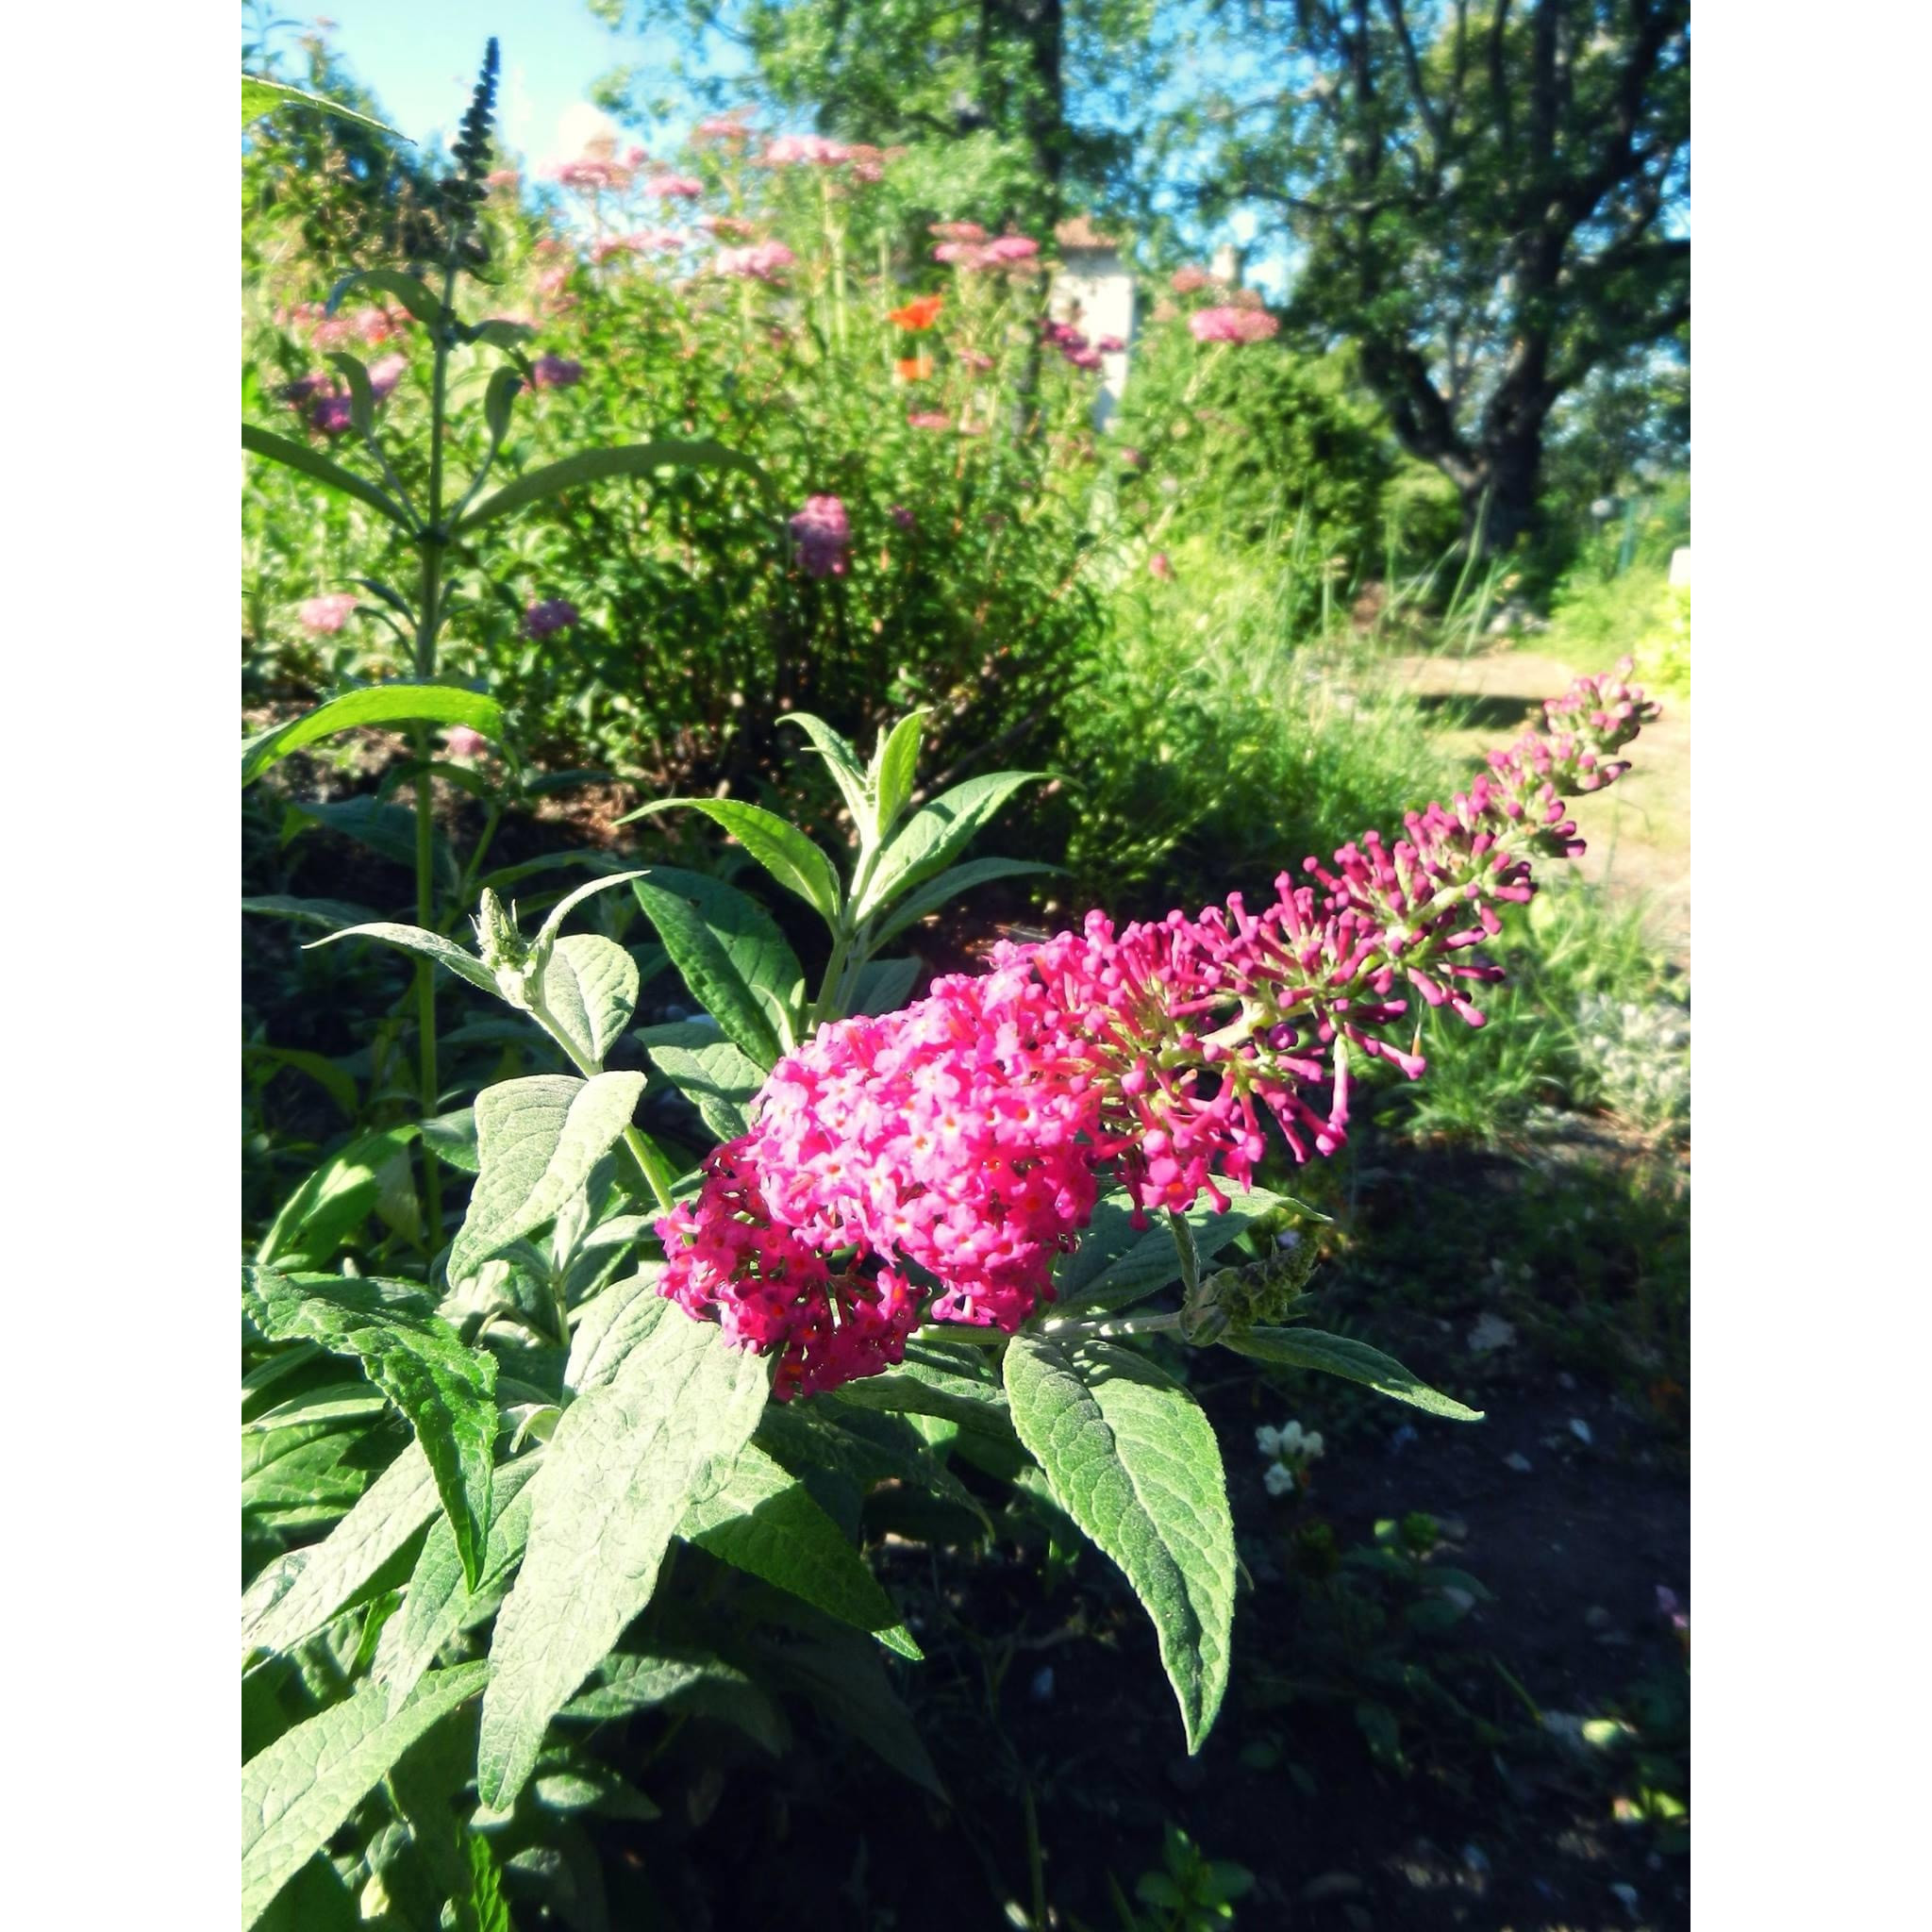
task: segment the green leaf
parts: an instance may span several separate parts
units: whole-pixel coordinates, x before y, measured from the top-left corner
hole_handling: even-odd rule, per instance
[[[359,435],[368,441],[374,434],[375,403],[367,367],[358,358],[342,350],[328,353],[325,358],[347,381],[350,393],[351,423]]]
[[[888,1677],[877,1649],[841,1632],[827,1637],[767,1644],[764,1653],[774,1672],[791,1680],[833,1719],[899,1774],[944,1802],[947,1796],[917,1729]]]
[[[429,958],[473,985],[499,998],[503,996],[492,973],[478,958],[447,939],[413,925],[377,921],[344,927],[304,948],[309,951],[347,937],[370,937]]]
[[[680,1519],[723,1483],[758,1419],[768,1390],[767,1363],[724,1342],[715,1326],[689,1320],[661,1321],[627,1356],[614,1379],[581,1395],[565,1408],[530,1491],[533,1510],[527,1551],[516,1584],[498,1617],[478,1749],[478,1798],[493,1810],[507,1807],[532,1772],[550,1720],[651,1598],[662,1556]]]
[[[507,350],[513,349],[531,339],[537,333],[531,326],[512,322],[505,318],[492,317],[469,326],[465,332],[469,340],[476,343]]]
[[[474,1108],[466,1108],[421,1123],[420,1131],[424,1143],[446,1165],[459,1172],[475,1176],[480,1170]]]
[[[275,1071],[284,1067],[306,1074],[323,1088],[351,1123],[358,1116],[359,1091],[356,1081],[338,1062],[323,1055],[297,1049],[278,1048],[253,1041],[243,1047],[244,1064],[265,1065]]]
[[[1220,1339],[1220,1344],[1250,1357],[1334,1374],[1368,1386],[1380,1393],[1439,1416],[1464,1422],[1483,1421],[1483,1414],[1433,1390],[1392,1358],[1361,1342],[1339,1335],[1297,1326],[1284,1329],[1254,1328],[1242,1333],[1226,1332]]]
[[[243,911],[333,929],[369,923],[375,917],[371,908],[344,901],[277,894],[245,897],[240,904]]]
[[[336,1521],[370,1487],[381,1463],[372,1464],[372,1438],[367,1430],[315,1424],[242,1437],[242,1513],[259,1527],[291,1534],[320,1528]]]
[[[841,1621],[876,1635],[884,1645],[913,1660],[924,1655],[861,1557],[803,1485],[755,1444],[746,1443],[724,1486],[710,1497],[692,1506],[678,1524],[677,1534],[724,1560],[785,1590]]]
[[[721,1141],[734,1140],[748,1131],[748,1107],[764,1083],[764,1074],[737,1045],[691,1023],[640,1030],[639,1036],[652,1061],[697,1108],[707,1126]]]
[[[287,1732],[242,1769],[242,1927],[247,1932],[285,1884],[330,1840],[358,1804],[408,1748],[450,1712],[483,1689],[490,1666],[477,1662],[432,1674],[403,1707],[391,1715],[383,1688],[373,1684]]]
[[[868,961],[856,977],[850,1007],[854,1014],[880,1015],[896,1011],[907,1004],[920,970],[920,960],[910,958]]]
[[[663,1264],[654,1262],[606,1289],[579,1310],[563,1377],[563,1388],[577,1397],[614,1379],[627,1355],[645,1339],[673,1307],[659,1292]]]
[[[620,1652],[612,1655],[595,1671],[589,1686],[563,1707],[560,1717],[602,1723],[667,1705],[735,1725],[772,1756],[780,1756],[790,1741],[788,1728],[778,1709],[743,1672],[704,1654]]]
[[[433,328],[447,319],[442,303],[420,278],[394,269],[378,268],[356,271],[339,279],[326,297],[325,311],[330,316],[336,314],[346,293],[358,287],[377,291],[394,297],[414,319]]]
[[[500,708],[492,697],[446,684],[391,683],[346,692],[274,729],[250,740],[243,747],[242,782],[246,787],[290,752],[341,730],[409,722],[426,722],[467,725],[493,739],[500,739],[503,728]]]
[[[727,798],[683,798],[652,802],[616,823],[623,824],[668,809],[688,808],[700,811],[731,834],[773,878],[810,905],[831,924],[836,926],[841,898],[840,881],[831,861],[807,835],[778,816],[748,802]]]
[[[283,1207],[261,1241],[255,1258],[260,1263],[326,1262],[334,1257],[343,1241],[375,1209],[392,1164],[407,1158],[406,1151],[419,1132],[414,1124],[360,1136],[313,1171]]]
[[[315,825],[360,843],[401,868],[413,869],[415,862],[415,815],[411,809],[364,795],[325,802],[290,801],[285,814],[284,840],[306,824]],[[458,872],[446,840],[439,830],[432,843],[439,878],[453,887]]]
[[[910,797],[922,739],[921,725],[930,708],[920,708],[897,722],[889,734],[882,732],[869,778],[875,804],[874,821],[877,838],[883,839],[892,830]]]
[[[408,144],[414,144],[397,130],[363,113],[323,96],[284,83],[244,74],[242,77],[242,116],[243,127],[256,119],[283,106],[309,107],[331,117],[365,126]]]
[[[272,1340],[307,1340],[335,1354],[358,1357],[368,1377],[407,1416],[430,1464],[471,1582],[476,1579],[488,1517],[493,1450],[498,1424],[494,1397],[496,1363],[487,1352],[466,1347],[449,1324],[427,1307],[385,1295],[380,1285],[364,1279],[293,1283],[264,1270],[253,1271],[247,1307],[258,1327]]]
[[[544,967],[541,996],[549,1015],[575,1043],[582,1058],[600,1065],[633,1016],[640,987],[639,970],[630,954],[614,941],[592,934],[577,934],[557,940]]]
[[[869,919],[899,895],[944,868],[1022,785],[1046,777],[1041,773],[1005,772],[970,779],[927,803],[902,824],[886,844],[871,882],[857,909],[859,919]]]
[[[757,462],[711,440],[668,440],[587,450],[524,474],[465,514],[455,526],[460,534],[485,522],[560,491],[615,475],[648,475],[672,467],[698,467],[736,471],[748,476],[768,495],[770,483]]]
[[[1124,1192],[1114,1192],[1096,1206],[1092,1220],[1074,1252],[1061,1260],[1055,1272],[1056,1304],[1084,1312],[1119,1307],[1175,1283],[1181,1271],[1174,1239],[1164,1218],[1142,1229],[1134,1229],[1132,1203]],[[1204,1263],[1233,1242],[1245,1230],[1287,1204],[1285,1197],[1223,1181],[1221,1185],[1230,1206],[1218,1215],[1205,1200],[1183,1217]]]
[[[569,914],[579,905],[597,894],[615,886],[645,875],[643,869],[618,870],[572,889],[553,907],[540,929],[539,940],[553,939]]]
[[[1156,1625],[1162,1662],[1180,1707],[1190,1756],[1198,1751],[1218,1711],[1226,1686],[1236,1571],[1235,1548],[1221,1457],[1212,1429],[1193,1397],[1141,1357],[1109,1344],[1091,1344],[1078,1354],[1039,1335],[1021,1333],[1011,1339],[1005,1354],[1005,1381],[1014,1423],[1022,1441],[1044,1470],[1056,1501],[1090,1539],[1123,1570]]]
[[[364,1592],[392,1557],[437,1515],[440,1496],[436,1477],[419,1443],[412,1441],[318,1544],[292,1553],[270,1590],[244,1594],[242,1637],[243,1650],[288,1651],[318,1632]]]
[[[380,489],[303,443],[244,423],[242,429],[242,447],[250,453],[278,462],[369,506],[406,533],[413,535],[415,525],[412,514]]]
[[[529,1482],[541,1462],[541,1456],[525,1456],[495,1470],[481,1577],[473,1587],[468,1581],[448,1519],[440,1516],[432,1524],[410,1575],[402,1610],[385,1626],[373,1667],[373,1676],[387,1688],[392,1708],[399,1707],[432,1664],[441,1649],[502,1594],[526,1546],[530,1515]]]
[[[893,908],[891,914],[874,931],[874,942],[881,945],[908,927],[942,908],[971,887],[1001,877],[1058,873],[1065,869],[1048,864],[988,857],[951,867],[931,879]]]
[[[551,1219],[584,1188],[595,1164],[629,1125],[645,1081],[641,1073],[602,1073],[588,1080],[563,1075],[536,1075],[486,1088],[475,1103],[481,1172],[449,1257],[447,1272],[451,1283],[462,1281],[494,1255]]]
[[[795,724],[806,731],[830,769],[853,818],[855,827],[862,837],[873,822],[874,806],[867,777],[852,743],[824,720],[813,714],[791,711],[780,718],[778,724]]]
[[[1010,1440],[1011,1427],[1005,1394],[983,1364],[987,1351],[974,1344],[970,1357],[921,1340],[908,1343],[903,1362],[882,1374],[848,1382],[830,1393],[831,1400],[851,1407],[926,1414]],[[927,1333],[943,1337],[943,1325]]]
[[[691,994],[761,1072],[768,1072],[786,1048],[771,1008],[783,1008],[804,976],[795,956],[767,913],[742,894],[716,880],[669,868],[655,868],[633,883],[633,891]]]

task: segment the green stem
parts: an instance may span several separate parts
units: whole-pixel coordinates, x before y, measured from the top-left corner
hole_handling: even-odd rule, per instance
[[[1045,1323],[1040,1331],[1048,1339],[1058,1341],[1106,1340],[1175,1331],[1179,1328],[1181,1317],[1177,1311],[1115,1320],[1085,1321],[1078,1318],[1064,1318]]]
[[[625,1127],[622,1138],[662,1212],[670,1213],[675,1205],[671,1187],[675,1177],[661,1151],[651,1139],[634,1125]],[[527,1010],[586,1080],[603,1073],[603,1066],[582,1056],[564,1029],[552,1018],[539,994],[531,991]]]

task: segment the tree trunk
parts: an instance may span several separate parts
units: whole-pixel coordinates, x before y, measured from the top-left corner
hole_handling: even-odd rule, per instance
[[[1539,483],[1542,453],[1542,425],[1539,423],[1493,439],[1484,449],[1476,476],[1470,478],[1466,472],[1457,477],[1462,499],[1462,533],[1465,543],[1477,544],[1484,558],[1506,553],[1520,538],[1535,536],[1540,525]]]

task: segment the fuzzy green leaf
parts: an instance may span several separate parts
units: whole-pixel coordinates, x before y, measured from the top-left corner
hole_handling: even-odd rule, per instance
[[[348,937],[366,936],[430,958],[471,984],[500,998],[502,994],[492,973],[475,957],[445,938],[412,925],[380,921],[344,927],[304,948],[308,951]]]
[[[408,510],[387,495],[382,490],[300,442],[246,424],[242,428],[242,447],[250,453],[278,462],[367,505],[407,534],[414,534],[414,519]]]
[[[492,1809],[506,1809],[534,1769],[548,1723],[651,1597],[663,1554],[681,1518],[724,1481],[766,1404],[767,1365],[748,1352],[728,1347],[713,1325],[682,1319],[659,1322],[626,1357],[614,1379],[579,1396],[565,1408],[530,1491],[532,1512],[528,1544],[517,1582],[498,1617],[478,1750],[478,1798]]]
[[[1042,863],[989,857],[951,867],[930,879],[893,908],[883,924],[874,929],[874,943],[882,944],[929,914],[941,909],[966,890],[996,878],[1058,873],[1065,868]]]
[[[479,1661],[430,1674],[401,1708],[391,1714],[383,1688],[372,1684],[284,1734],[242,1768],[242,1932],[257,1922],[284,1885],[330,1840],[358,1804],[408,1748],[452,1710],[482,1690],[490,1668]]]
[[[1226,1684],[1237,1564],[1222,1460],[1212,1428],[1191,1394],[1141,1357],[1121,1347],[1095,1343],[1076,1353],[1041,1336],[1021,1333],[1005,1351],[1005,1379],[1015,1427],[1046,1474],[1056,1502],[1124,1573],[1156,1625],[1162,1662],[1179,1703],[1190,1755],[1198,1751],[1218,1711]]]
[[[587,1060],[599,1065],[632,1019],[640,988],[639,969],[631,955],[614,941],[592,934],[577,934],[557,940],[545,964],[541,986],[543,1006]]]
[[[791,1592],[841,1621],[876,1635],[887,1647],[913,1660],[924,1656],[862,1557],[803,1485],[755,1444],[746,1443],[724,1486],[707,1500],[693,1504],[679,1523],[676,1534],[732,1565]]]
[[[856,828],[862,833],[872,822],[873,807],[866,774],[851,742],[823,719],[806,712],[788,712],[778,722],[803,727],[828,766],[844,799]]]
[[[652,1061],[697,1108],[707,1126],[721,1141],[735,1139],[748,1131],[748,1107],[763,1084],[764,1074],[736,1044],[689,1022],[675,1025],[641,1029],[639,1036]]]
[[[255,1270],[248,1295],[250,1316],[271,1340],[309,1340],[330,1352],[358,1357],[368,1377],[406,1415],[429,1463],[471,1581],[476,1580],[488,1518],[493,1448],[498,1424],[494,1396],[496,1364],[488,1352],[467,1348],[448,1324],[427,1307],[385,1295],[379,1283],[359,1279],[291,1282],[267,1270]]]
[[[323,96],[281,82],[243,74],[242,77],[242,118],[243,125],[283,106],[308,107],[334,118],[360,125],[408,144],[414,144],[397,130],[363,113]]]
[[[575,1397],[614,1379],[630,1351],[643,1341],[674,1307],[659,1292],[663,1264],[654,1262],[604,1290],[583,1307],[577,1317],[563,1378],[564,1389]]]
[[[447,1271],[451,1283],[461,1282],[494,1255],[551,1219],[584,1188],[595,1164],[629,1125],[645,1081],[641,1073],[602,1073],[588,1080],[560,1075],[537,1075],[486,1088],[475,1103],[481,1170],[464,1221],[452,1247]]]
[[[1006,1394],[985,1368],[986,1350],[975,1346],[954,1353],[935,1343],[944,1336],[943,1324],[928,1329],[924,1338],[908,1343],[903,1362],[878,1375],[854,1379],[831,1392],[830,1400],[853,1407],[930,1415],[968,1428],[1011,1440]]]
[[[360,1594],[384,1565],[438,1514],[439,1491],[436,1477],[419,1443],[412,1441],[320,1543],[293,1553],[270,1591],[252,1589],[243,1596],[242,1649],[286,1652],[319,1631]]]
[[[930,708],[920,708],[898,721],[888,733],[882,732],[869,777],[875,803],[874,823],[877,838],[884,839],[893,829],[910,798],[922,738],[922,724]]]
[[[283,1265],[325,1262],[332,1258],[346,1237],[361,1224],[379,1203],[388,1174],[416,1137],[417,1126],[410,1124],[358,1137],[317,1168],[287,1201],[262,1240],[256,1257],[259,1263]]]
[[[336,315],[343,299],[353,289],[363,288],[392,296],[417,321],[433,328],[448,319],[442,303],[421,279],[403,271],[380,268],[355,271],[338,280],[326,299],[326,314]]]
[[[682,441],[666,439],[647,443],[589,449],[528,472],[505,486],[461,518],[455,528],[463,533],[493,518],[561,491],[616,475],[649,475],[673,466],[731,470],[747,475],[769,494],[769,482],[758,464],[740,453],[711,440]]]
[[[541,1457],[525,1456],[495,1471],[481,1576],[474,1587],[466,1581],[463,1565],[446,1518],[434,1522],[410,1575],[403,1607],[384,1628],[373,1667],[374,1677],[387,1687],[392,1707],[398,1707],[431,1666],[443,1645],[502,1593],[526,1545],[530,1514],[528,1486]]]
[[[320,739],[348,728],[421,722],[467,725],[494,740],[501,737],[504,723],[495,698],[448,684],[390,683],[344,693],[279,726],[250,740],[243,747],[242,782],[246,787],[286,755]]]
[[[671,868],[654,868],[633,882],[633,891],[691,994],[762,1073],[769,1070],[786,1048],[774,1014],[785,1008],[804,977],[796,958],[769,915],[743,894],[718,881]]]
[[[896,830],[885,846],[867,890],[857,909],[860,919],[872,918],[900,895],[945,868],[1021,786],[1046,777],[1045,773],[1004,772],[969,779],[924,805]]]
[[[728,798],[682,798],[652,802],[617,823],[625,823],[672,808],[689,808],[704,813],[736,839],[773,878],[814,908],[830,924],[836,923],[841,896],[840,881],[829,858],[807,835],[782,818],[749,802]]]
[[[1482,1421],[1483,1414],[1432,1389],[1392,1358],[1364,1343],[1339,1335],[1297,1326],[1292,1328],[1254,1328],[1239,1334],[1230,1332],[1220,1337],[1220,1344],[1250,1357],[1334,1374],[1368,1386],[1380,1393],[1443,1418],[1466,1422]]]
[[[896,1011],[907,1004],[920,971],[920,960],[910,958],[869,960],[858,973],[849,1005],[852,1013],[876,1016]]]
[[[1124,1193],[1115,1192],[1099,1203],[1076,1250],[1058,1263],[1054,1275],[1057,1307],[1086,1312],[1117,1308],[1177,1282],[1181,1271],[1174,1235],[1163,1217],[1143,1229],[1134,1229],[1132,1203]],[[1230,1244],[1245,1230],[1289,1202],[1270,1191],[1222,1182],[1229,1208],[1218,1215],[1205,1200],[1184,1216],[1200,1259],[1205,1263]]]

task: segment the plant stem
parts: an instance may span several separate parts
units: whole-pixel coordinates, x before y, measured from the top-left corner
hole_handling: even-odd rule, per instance
[[[1049,1339],[1058,1341],[1109,1340],[1178,1330],[1181,1318],[1178,1310],[1117,1320],[1084,1321],[1078,1318],[1064,1318],[1043,1324],[1041,1332]]]

